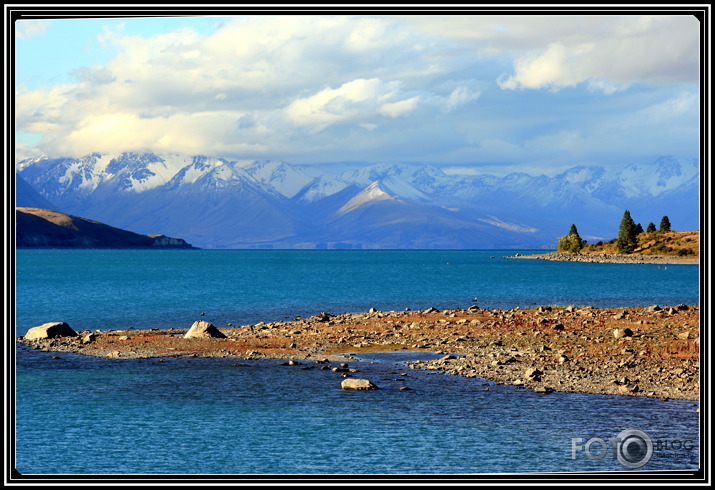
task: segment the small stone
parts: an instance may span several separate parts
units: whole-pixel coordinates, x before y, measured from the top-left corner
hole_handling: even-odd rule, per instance
[[[544,373],[537,368],[533,367],[531,368],[530,368],[525,371],[525,375],[526,377],[535,379],[538,378],[544,374]]]
[[[321,312],[321,313],[317,315],[314,317],[317,321],[322,322],[326,322],[330,320],[330,315],[324,312]]]
[[[630,337],[634,336],[632,330],[628,328],[623,328],[625,329],[615,329],[613,332],[614,338],[618,339],[626,337]]]

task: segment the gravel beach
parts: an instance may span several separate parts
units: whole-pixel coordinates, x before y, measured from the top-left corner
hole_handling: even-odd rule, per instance
[[[700,257],[684,257],[663,255],[619,254],[597,253],[573,253],[549,252],[541,254],[518,254],[504,257],[510,259],[528,259],[558,261],[575,262],[600,263],[639,264],[700,264]]]
[[[189,329],[145,330],[84,331],[52,338],[17,338],[18,343],[47,352],[69,352],[116,359],[157,358],[184,356],[200,357],[273,358],[299,360],[304,368],[318,368],[345,360],[348,353],[359,357],[361,352],[394,351],[433,351],[443,356],[436,361],[409,363],[411,368],[437,370],[460,376],[484,378],[542,392],[561,391],[698,400],[700,395],[700,307],[686,305],[662,306],[653,305],[645,307],[609,308],[540,306],[532,309],[486,310],[473,306],[467,309],[381,312],[374,309],[363,313],[323,314],[291,321],[238,326],[215,326],[221,338],[211,337],[184,338]]]

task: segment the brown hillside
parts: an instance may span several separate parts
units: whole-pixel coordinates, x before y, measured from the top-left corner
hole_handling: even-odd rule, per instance
[[[38,247],[61,248],[165,248],[193,248],[183,240],[171,238],[160,235],[143,235],[113,227],[99,222],[54,211],[37,208],[17,207],[16,212],[16,247],[21,248],[34,248]]]
[[[699,250],[700,246],[699,237],[699,231],[677,231],[661,232],[658,231],[649,233],[642,233],[638,235],[638,246],[632,255],[668,255],[692,257],[699,257]],[[582,254],[596,253],[602,253],[617,254],[617,239],[600,244],[588,244],[581,251]]]

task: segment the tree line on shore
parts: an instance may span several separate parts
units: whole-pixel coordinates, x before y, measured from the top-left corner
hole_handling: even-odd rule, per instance
[[[618,253],[628,254],[634,252],[638,245],[638,236],[643,233],[667,232],[671,231],[671,224],[668,216],[663,216],[657,230],[654,223],[650,222],[644,230],[641,224],[634,221],[631,216],[630,212],[626,210],[619,226],[618,236],[615,240]],[[583,247],[587,245],[587,241],[582,239],[579,234],[575,224],[572,224],[569,233],[560,238],[557,245],[557,251],[562,252],[576,253],[581,251]],[[601,241],[596,245],[602,245]]]

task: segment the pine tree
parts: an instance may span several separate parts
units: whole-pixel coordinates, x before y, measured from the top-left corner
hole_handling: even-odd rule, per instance
[[[647,227],[646,232],[651,233],[655,232],[656,230],[656,228],[653,222],[649,222],[648,226]]]
[[[641,224],[639,223],[638,223],[635,228],[636,228],[636,235],[643,233],[644,231]]]
[[[634,251],[637,246],[637,236],[635,223],[632,219],[629,211],[627,209],[624,213],[622,220],[620,224],[617,242],[617,248],[619,253],[630,253]]]
[[[668,217],[664,215],[661,221],[659,231],[664,232],[672,231],[671,230],[671,225]]]

